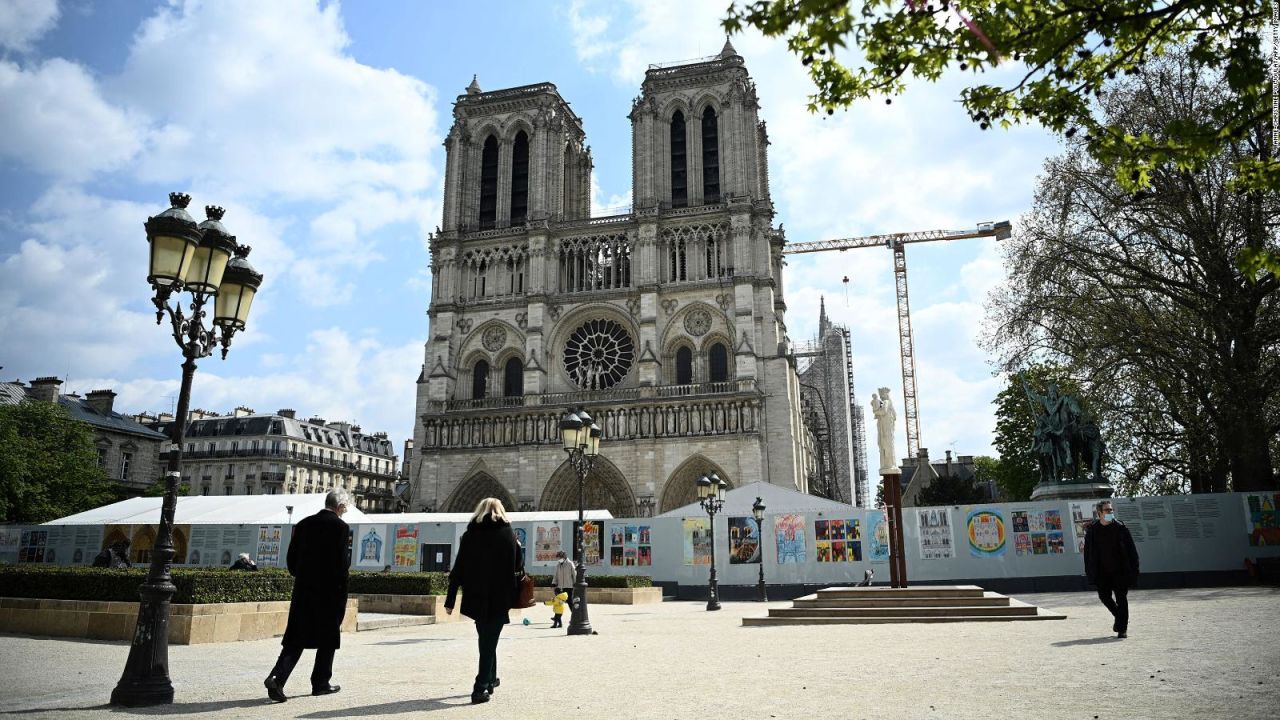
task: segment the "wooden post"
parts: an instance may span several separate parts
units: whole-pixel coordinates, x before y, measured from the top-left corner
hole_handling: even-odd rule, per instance
[[[891,483],[894,491],[893,512],[894,520],[891,526],[891,530],[893,534],[893,546],[897,552],[890,558],[897,570],[896,574],[898,583],[895,587],[908,588],[908,580],[906,566],[906,553],[903,524],[901,483],[895,477],[895,482]]]
[[[900,587],[899,566],[898,557],[901,552],[900,543],[896,526],[900,515],[896,510],[901,497],[900,488],[900,471],[891,473],[882,473],[883,488],[882,494],[885,505],[885,512],[886,520],[889,524],[889,560],[890,586],[894,588]],[[868,528],[868,531],[874,533],[874,528]]]

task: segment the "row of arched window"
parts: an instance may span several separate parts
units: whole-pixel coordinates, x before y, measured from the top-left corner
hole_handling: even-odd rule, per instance
[[[683,344],[675,351],[672,381],[677,385],[690,385],[703,381],[712,383],[727,382],[730,378],[729,355],[727,346],[720,342],[714,342],[707,350],[705,356],[696,354],[692,347]]]
[[[670,153],[671,207],[676,208],[687,207],[689,198],[688,184],[689,172],[687,144],[687,124],[683,112],[675,111],[670,123]],[[702,113],[701,121],[702,157],[702,195],[704,204],[720,203],[720,184],[718,142],[718,118],[714,109],[708,106]]]
[[[518,397],[523,395],[523,362],[518,358],[512,357],[503,364],[501,374],[502,390],[501,397]],[[478,400],[494,396],[490,391],[490,384],[493,379],[493,372],[489,362],[484,359],[479,359],[471,367],[471,380],[472,386],[471,399]]]
[[[498,205],[499,147],[497,137],[489,134],[483,145],[481,161],[479,221],[480,230],[492,229],[496,226]],[[529,141],[527,133],[521,130],[514,139],[512,150],[510,222],[513,226],[527,221],[529,189]]]

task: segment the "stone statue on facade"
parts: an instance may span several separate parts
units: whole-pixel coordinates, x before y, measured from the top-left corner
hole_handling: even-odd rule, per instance
[[[896,420],[896,413],[889,395],[889,387],[880,387],[877,394],[873,394],[871,401],[871,406],[877,425],[877,438],[880,457],[880,474],[887,474],[900,472],[896,464],[894,446],[894,427]]]
[[[1024,375],[1019,377],[1036,419],[1032,445],[1038,459],[1042,485],[1064,482],[1077,483],[1080,479],[1081,465],[1087,466],[1095,483],[1104,483],[1101,466],[1105,448],[1096,421],[1084,414],[1078,400],[1070,395],[1061,394],[1056,383],[1049,383],[1043,395],[1031,388]]]

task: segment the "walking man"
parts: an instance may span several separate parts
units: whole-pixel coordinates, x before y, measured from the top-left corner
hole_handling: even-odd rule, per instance
[[[264,684],[271,700],[284,703],[288,698],[282,690],[305,649],[316,649],[316,657],[311,677],[312,695],[324,695],[339,692],[340,686],[329,684],[335,652],[340,646],[340,628],[346,608],[348,573],[347,541],[348,525],[340,518],[347,510],[350,495],[340,488],[328,492],[323,510],[299,522],[294,528],[287,555],[287,568],[295,579],[287,626],[282,642],[283,648],[275,665]]]
[[[1127,593],[1139,573],[1139,557],[1133,540],[1127,527],[1115,519],[1111,500],[1105,499],[1096,504],[1095,519],[1086,530],[1083,551],[1086,575],[1090,583],[1095,584],[1100,599],[1115,618],[1113,629],[1119,638],[1127,638],[1128,615]]]

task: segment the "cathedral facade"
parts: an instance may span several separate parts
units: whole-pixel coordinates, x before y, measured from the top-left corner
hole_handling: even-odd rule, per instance
[[[578,481],[560,446],[558,422],[568,408],[584,407],[603,430],[601,453],[586,483],[587,505],[623,518],[656,514],[694,501],[698,477],[714,472],[732,487],[759,480],[805,491],[815,466],[814,437],[804,424],[795,360],[787,334],[782,282],[782,232],[774,227],[767,158],[768,138],[753,84],[741,57],[728,44],[718,57],[649,69],[632,109],[633,209],[624,215],[591,218],[589,194],[592,158],[580,120],[550,82],[483,93],[475,81],[457,100],[448,138],[442,225],[430,238],[432,289],[423,369],[417,387],[412,509],[446,512],[471,511],[480,498],[496,496],[511,510],[576,510]]]

